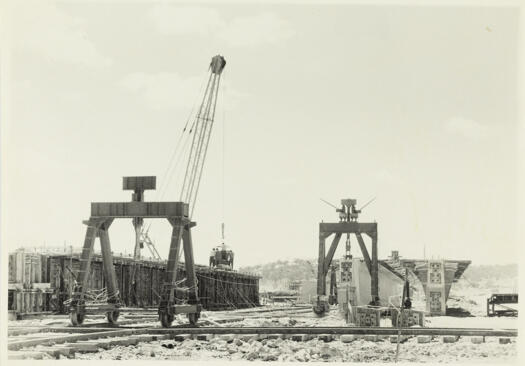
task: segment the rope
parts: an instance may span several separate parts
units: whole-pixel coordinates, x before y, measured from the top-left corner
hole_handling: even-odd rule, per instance
[[[174,149],[165,172],[162,179],[162,186],[157,193],[161,193],[160,199],[162,198],[168,185],[167,181],[165,179],[168,175],[169,171],[177,152],[180,145],[181,140],[187,130],[188,125],[194,113],[200,95],[202,95],[202,89],[203,89],[207,74],[204,73],[199,89],[199,93],[195,95],[195,97],[189,114],[188,115],[187,119],[178,141]],[[186,137],[190,135],[192,131],[191,127]],[[174,166],[173,170],[176,168]]]
[[[211,92],[207,101],[204,114],[204,120],[210,123],[202,123],[201,130],[196,148],[195,160],[191,171],[191,177],[189,183],[189,188],[186,201],[191,205],[189,218],[192,217],[202,174],[210,139],[213,126],[218,90],[220,83],[221,76],[219,75],[211,74],[212,83]]]
[[[226,281],[218,279],[215,278],[202,275],[199,275],[199,277],[211,279],[215,280],[222,283],[237,284],[251,286],[257,286],[257,284],[253,284],[241,282]]]
[[[237,292],[238,292],[241,297],[241,299],[253,307],[255,307],[256,306],[254,302],[253,302],[243,294],[242,293],[236,286],[235,288]]]
[[[225,102],[223,102],[221,106],[222,108],[222,122],[221,127],[222,125],[222,222],[225,223],[225,120],[226,122],[225,113]],[[222,90],[223,100],[227,99],[226,98],[226,85],[225,81],[222,85]]]
[[[219,282],[219,286],[220,286],[222,290],[221,295],[222,293],[223,298],[229,306],[234,307],[232,308],[237,309],[237,307],[233,303],[229,301],[226,295],[226,290],[222,284],[220,283],[225,281],[217,280]]]
[[[113,297],[118,296],[119,292],[117,289],[114,294],[108,294],[107,288],[103,288],[98,290],[94,289],[89,289],[84,292],[84,298],[85,302],[89,302],[93,304],[107,303],[108,299]],[[73,301],[73,297],[64,301],[63,304],[68,305]]]

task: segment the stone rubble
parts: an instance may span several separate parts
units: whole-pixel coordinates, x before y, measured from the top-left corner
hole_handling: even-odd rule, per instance
[[[339,339],[335,339],[328,343],[319,339],[312,339],[308,341],[300,342],[289,339],[265,339],[259,340],[254,335],[249,341],[245,341],[234,335],[231,341],[226,337],[215,337],[206,342],[195,339],[186,339],[181,342],[162,340],[125,347],[119,346],[112,349],[90,354],[76,354],[76,359],[101,359],[124,360],[138,359],[189,360],[236,360],[259,361],[302,362],[318,361],[339,362],[395,362],[396,345],[386,341],[374,342],[361,338],[353,340],[350,344],[343,342]],[[485,343],[473,344],[468,337],[463,337],[453,343],[443,343],[439,337],[434,338],[428,343],[418,343],[414,336],[400,346],[399,361],[412,362],[450,362],[473,361],[513,361],[517,359],[517,352],[516,341],[512,338],[510,344],[500,345],[497,337],[487,337]]]

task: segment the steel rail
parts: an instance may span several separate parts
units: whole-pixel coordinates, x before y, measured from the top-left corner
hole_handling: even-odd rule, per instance
[[[517,329],[501,329],[479,328],[398,328],[376,327],[196,327],[192,328],[188,327],[184,328],[156,328],[148,330],[153,334],[259,334],[308,334],[365,335],[397,335],[400,330],[402,335],[433,335],[438,336],[442,335],[459,336],[487,336],[516,337],[518,333]]]
[[[464,328],[407,328],[365,327],[192,327],[179,327],[165,328],[158,327],[148,328],[122,329],[116,330],[112,328],[99,328],[95,331],[89,331],[85,328],[64,327],[60,329],[47,328],[48,331],[75,333],[56,337],[50,337],[33,339],[19,340],[8,342],[8,349],[13,350],[40,345],[49,345],[86,340],[147,334],[154,335],[168,335],[172,336],[184,334],[200,335],[221,334],[241,334],[258,335],[262,334],[283,335],[298,335],[302,334],[315,335],[385,335],[397,335],[400,330],[402,336],[412,335],[451,336],[484,336],[507,337],[517,337],[518,333],[517,329]]]

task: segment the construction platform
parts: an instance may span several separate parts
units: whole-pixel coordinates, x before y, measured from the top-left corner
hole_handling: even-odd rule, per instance
[[[9,286],[8,309],[11,314],[21,315],[50,312],[67,313],[68,309],[64,302],[70,298],[75,280],[80,267],[80,254],[45,254],[17,251],[9,255]],[[195,265],[198,282],[198,295],[203,308],[207,310],[222,310],[246,308],[259,306],[259,276],[249,273],[217,269],[202,265]],[[166,261],[141,260],[136,263],[133,258],[114,256],[114,262],[119,290],[123,304],[129,307],[158,307],[162,282],[165,275]],[[102,258],[100,254],[94,254],[89,277],[89,289],[97,290],[105,288],[105,278],[103,271]],[[177,291],[177,298],[184,299],[184,280]],[[185,279],[185,268],[182,264],[178,269],[178,278]],[[133,264],[136,264],[135,281],[131,281]]]

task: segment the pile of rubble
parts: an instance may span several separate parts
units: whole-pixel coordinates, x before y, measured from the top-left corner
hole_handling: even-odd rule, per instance
[[[142,343],[136,346],[118,347],[93,354],[77,354],[76,359],[109,359],[118,360],[141,359],[192,360],[231,360],[301,362],[322,361],[351,362],[367,362],[374,361],[385,362],[394,361],[396,356],[396,344],[390,342],[389,338],[374,337],[373,341],[367,339],[353,337],[334,339],[330,336],[321,336],[308,340],[307,336],[301,340],[285,339],[275,336],[224,335],[215,337],[203,336],[194,337],[186,336],[177,336],[176,340]],[[399,361],[436,362],[449,362],[482,360],[513,361],[517,356],[517,347],[514,339],[510,344],[499,344],[497,338],[487,338],[486,343],[474,344],[467,337],[454,343],[443,343],[439,337],[429,343],[419,344],[415,338],[411,338],[400,346]]]

